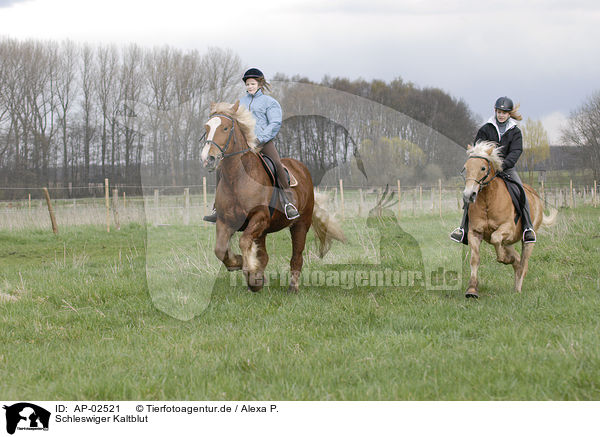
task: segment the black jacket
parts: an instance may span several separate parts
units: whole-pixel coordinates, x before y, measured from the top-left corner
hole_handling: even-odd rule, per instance
[[[522,143],[522,133],[518,126],[510,119],[512,126],[509,126],[500,140],[498,130],[494,123],[494,119],[491,119],[479,129],[475,138],[475,144],[478,141],[493,141],[499,144],[500,154],[503,158],[503,169],[505,170],[514,167],[518,160],[523,150]]]

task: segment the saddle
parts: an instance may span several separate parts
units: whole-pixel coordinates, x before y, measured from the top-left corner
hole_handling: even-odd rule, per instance
[[[260,153],[256,154],[260,159],[263,166],[268,175],[272,185],[275,187],[269,203],[269,212],[270,216],[272,216],[277,205],[278,194],[281,193],[281,188],[277,181],[277,174],[275,165],[271,159],[267,156]],[[286,166],[282,164],[287,176],[288,183],[290,187],[294,187],[298,185],[297,179],[293,175]],[[281,203],[283,206],[283,199]]]
[[[278,187],[277,180],[276,168],[272,160],[267,156],[260,153],[258,155],[261,160],[261,162],[267,173],[273,186]],[[286,172],[288,183],[290,187],[294,187],[298,185],[298,183],[296,179],[286,166],[282,164],[283,167]]]
[[[501,172],[497,175],[504,181],[516,211],[514,220],[516,224],[521,216],[521,211],[525,204],[526,195],[524,190],[521,186],[511,179],[509,175],[503,172]]]

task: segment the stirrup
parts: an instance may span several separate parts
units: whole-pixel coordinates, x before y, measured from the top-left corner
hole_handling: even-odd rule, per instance
[[[460,227],[457,227],[450,235],[450,239],[458,243],[462,243],[464,238],[464,229]]]
[[[292,220],[297,218],[301,216],[300,215],[297,209],[294,204],[287,202],[284,207],[284,212],[288,220]],[[288,213],[288,207],[291,209],[290,213]]]
[[[524,243],[535,243],[536,241],[536,236],[535,231],[531,228],[526,228],[523,232],[522,239]],[[532,235],[529,235],[526,239],[526,232],[527,234],[529,230]]]
[[[210,215],[204,216],[203,219],[205,221],[213,223],[216,223],[217,219],[217,213],[215,208],[214,207]]]

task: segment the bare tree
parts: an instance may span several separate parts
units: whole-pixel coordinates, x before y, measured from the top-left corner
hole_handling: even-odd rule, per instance
[[[585,101],[579,108],[572,112],[569,118],[568,125],[563,131],[562,139],[567,143],[580,147],[583,151],[587,161],[593,170],[595,180],[600,174],[600,92],[596,92]]]
[[[83,136],[84,164],[83,180],[90,182],[90,149],[95,129],[94,122],[94,105],[93,107],[94,76],[93,49],[87,44],[82,47],[81,58],[80,72],[82,96],[81,107],[82,110],[84,138]]]
[[[533,171],[537,163],[543,161],[548,158],[550,154],[549,149],[549,142],[548,135],[541,121],[528,118],[522,127],[523,133],[523,151],[524,161],[527,167],[529,178],[529,184],[532,185]]]
[[[150,138],[152,153],[152,178],[158,178],[159,170],[161,142],[161,134],[160,130],[161,126],[165,121],[165,117],[172,104],[174,83],[172,79],[173,71],[173,50],[169,47],[165,47],[160,49],[155,48],[145,56],[144,66],[146,79],[148,83],[148,119],[150,131]]]
[[[100,137],[101,145],[101,165],[102,179],[106,178],[106,168],[108,137],[108,129],[116,100],[116,95],[118,92],[116,85],[118,77],[119,61],[119,56],[116,47],[112,46],[98,47],[96,51],[96,67],[95,71],[97,76],[95,82],[95,91],[98,99],[102,120],[101,133]]]
[[[76,72],[76,47],[73,42],[67,41],[62,44],[58,59],[56,91],[58,102],[57,106],[58,116],[58,120],[61,132],[62,148],[62,167],[63,173],[62,177],[65,184],[71,181],[68,169],[69,168],[68,137],[68,130],[70,114],[72,107],[72,102],[76,94],[75,78]]]
[[[242,66],[240,58],[230,50],[225,50],[211,46],[203,57],[202,62],[202,75],[206,85],[206,94],[209,100],[214,102],[219,101],[232,101],[235,97],[235,86],[241,79],[241,74]],[[211,102],[205,102],[206,107]]]
[[[133,155],[136,141],[138,142],[138,150],[142,145],[141,131],[138,128],[141,118],[142,107],[139,103],[142,96],[143,87],[143,81],[141,75],[141,70],[143,57],[141,48],[136,45],[131,45],[124,50],[122,68],[121,66],[120,89],[122,100],[120,115],[120,121],[122,130],[124,137],[124,149],[125,173],[124,177],[127,182],[132,181],[133,170],[132,166],[134,157]]]

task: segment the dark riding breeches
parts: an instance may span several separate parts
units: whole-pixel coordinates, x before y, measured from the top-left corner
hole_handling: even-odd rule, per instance
[[[261,152],[272,160],[276,168],[278,184],[282,189],[286,190],[290,188],[289,185],[286,174],[279,155],[275,147],[273,140],[266,142],[262,147]]]
[[[508,175],[511,180],[518,184],[521,190],[523,198],[525,199],[521,199],[521,203],[523,204],[521,211],[522,223],[523,230],[527,228],[533,228],[531,221],[529,205],[522,182],[515,168],[513,167],[504,171],[504,173]]]

